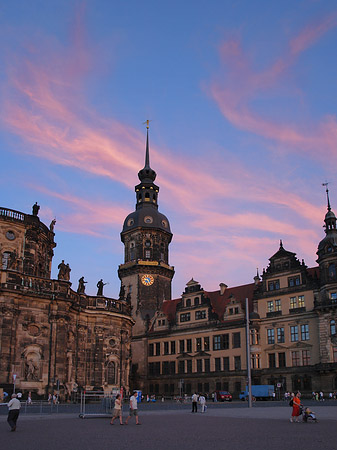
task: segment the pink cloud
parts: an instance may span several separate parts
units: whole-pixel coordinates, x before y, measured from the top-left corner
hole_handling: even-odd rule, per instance
[[[145,149],[144,133],[113,119],[107,119],[89,108],[76,87],[86,75],[92,62],[83,45],[83,32],[80,25],[76,34],[76,44],[68,48],[47,52],[49,62],[39,59],[35,53],[12,63],[3,119],[7,127],[27,144],[21,150],[58,164],[79,169],[133,187],[137,180],[136,175],[144,160],[140,149]],[[268,243],[273,252],[274,241],[271,237],[263,241],[251,235],[258,232],[268,232],[280,235],[276,240],[287,235],[292,242],[299,241],[302,249],[310,239],[317,238],[310,230],[297,227],[284,216],[273,217],[275,210],[271,206],[281,207],[312,223],[322,221],[322,211],[286,189],[273,189],[273,183],[268,181],[269,189],[265,189],[268,174],[262,173],[252,173],[250,168],[239,162],[232,163],[230,174],[210,162],[173,155],[168,151],[151,147],[151,161],[160,178],[161,193],[167,205],[182,212],[183,227],[194,231],[192,235],[175,234],[175,241],[184,244],[196,243],[208,245],[210,257],[206,260],[199,247],[186,257],[189,263],[195,267],[203,262],[210,267],[212,262],[223,266],[226,258],[232,259],[244,241],[250,250],[242,257],[250,264],[256,264],[256,242]],[[229,119],[253,131],[288,142],[292,128],[288,126],[283,130],[276,124],[258,120],[248,109],[244,115],[245,101],[267,82],[271,85],[286,65],[282,62],[276,63],[272,68],[261,75],[255,76],[238,42],[233,41],[222,48],[223,56],[234,61],[237,73],[244,79],[244,72],[253,80],[253,89],[246,81],[241,92],[231,92],[218,88],[221,108]],[[69,206],[69,211],[58,218],[57,226],[64,231],[77,232],[106,237],[104,226],[120,226],[129,211],[112,202],[92,204],[87,200],[44,189],[45,194],[61,200]],[[249,210],[233,216],[226,206],[220,211],[218,199],[257,203],[258,212]],[[229,228],[232,238],[225,250],[218,251],[219,243],[227,239],[224,235],[224,228]],[[298,132],[293,134],[292,140],[301,142],[305,137]],[[332,119],[329,125],[332,144],[335,128]],[[269,213],[265,212],[265,205],[269,207]],[[245,231],[249,236],[241,237]]]
[[[328,153],[331,158],[336,159],[335,145],[337,133],[337,121],[335,116],[326,116],[319,123],[299,124],[287,121],[273,120],[258,113],[251,107],[251,102],[261,92],[274,94],[273,89],[280,87],[280,83],[290,67],[295,64],[300,54],[314,44],[326,33],[337,26],[337,12],[328,17],[318,20],[304,28],[299,34],[289,41],[288,52],[276,60],[270,67],[258,72],[254,70],[252,62],[242,48],[240,40],[236,38],[223,43],[219,50],[220,57],[226,68],[221,80],[212,82],[210,89],[210,94],[216,102],[225,118],[238,128],[253,133],[282,144],[285,152],[285,145],[300,152],[308,154],[315,159],[323,160]],[[322,152],[316,152],[318,147]]]

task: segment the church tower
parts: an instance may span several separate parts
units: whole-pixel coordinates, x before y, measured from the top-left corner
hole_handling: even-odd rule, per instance
[[[149,124],[147,120],[147,138],[146,143],[145,166],[138,173],[140,183],[135,186],[136,198],[136,209],[126,217],[121,234],[121,239],[124,245],[124,263],[119,266],[118,274],[121,281],[121,292],[131,304],[132,310],[132,316],[135,321],[133,332],[134,337],[144,335],[147,331],[149,322],[165,300],[171,299],[171,283],[174,273],[174,268],[169,265],[169,245],[172,239],[172,235],[167,217],[158,211],[158,198],[159,188],[154,182],[156,178],[156,172],[150,167],[149,148]]]
[[[336,331],[337,313],[337,234],[336,217],[330,206],[329,191],[325,182],[327,199],[327,212],[324,219],[325,225],[324,225],[326,235],[323,240],[319,243],[317,252],[320,276],[320,286],[316,300],[316,309],[319,318],[320,354],[321,363],[326,364],[335,364],[337,361],[337,335]],[[322,389],[326,390],[331,389],[331,385],[322,385]]]

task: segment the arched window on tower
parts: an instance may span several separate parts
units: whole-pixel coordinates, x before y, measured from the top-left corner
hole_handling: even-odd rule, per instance
[[[336,268],[334,263],[331,263],[329,266],[328,271],[328,275],[330,279],[335,279],[336,277]]]
[[[165,261],[165,247],[164,243],[161,243],[160,246],[160,260]]]
[[[330,323],[330,335],[333,336],[336,334],[336,324],[335,320],[331,320]]]
[[[116,366],[114,362],[112,361],[111,360],[108,364],[107,369],[107,383],[110,384],[116,384]]]
[[[153,202],[156,202],[157,197],[155,193],[153,193]]]
[[[138,195],[138,202],[140,202],[142,198],[142,194],[140,192]]]
[[[150,195],[147,191],[147,193],[145,193],[145,201],[148,202],[150,201]]]
[[[132,260],[130,261],[135,260],[135,244],[136,243],[132,242],[130,244],[130,260]]]

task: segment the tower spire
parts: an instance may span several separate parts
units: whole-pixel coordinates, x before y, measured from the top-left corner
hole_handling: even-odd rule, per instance
[[[329,182],[324,182],[326,183],[321,183],[323,184],[321,185],[326,187],[327,203],[327,209],[329,213],[331,210],[330,202],[329,197],[329,191],[328,186]]]
[[[156,172],[150,167],[149,148],[149,124],[150,120],[145,120],[147,121],[142,124],[146,124],[147,131],[146,142],[145,163],[145,165],[143,169],[139,171],[138,176],[141,182],[144,183],[153,183],[156,177]]]

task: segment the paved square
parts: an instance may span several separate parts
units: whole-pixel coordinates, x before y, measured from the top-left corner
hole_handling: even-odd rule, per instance
[[[133,449],[140,450],[164,449],[177,450],[214,449],[247,450],[254,449],[283,450],[291,448],[310,450],[336,450],[337,446],[337,407],[314,408],[321,421],[317,424],[293,424],[289,422],[290,408],[269,407],[267,408],[254,408],[250,410],[242,408],[209,409],[206,414],[193,414],[188,410],[169,410],[143,411],[140,407],[140,418],[141,426],[136,426],[133,418],[127,426],[121,426],[116,422],[112,427],[107,419],[80,419],[73,414],[63,414],[50,416],[20,415],[16,433],[11,433],[5,416],[0,416],[1,447],[6,450],[48,450],[70,449],[91,450]]]

